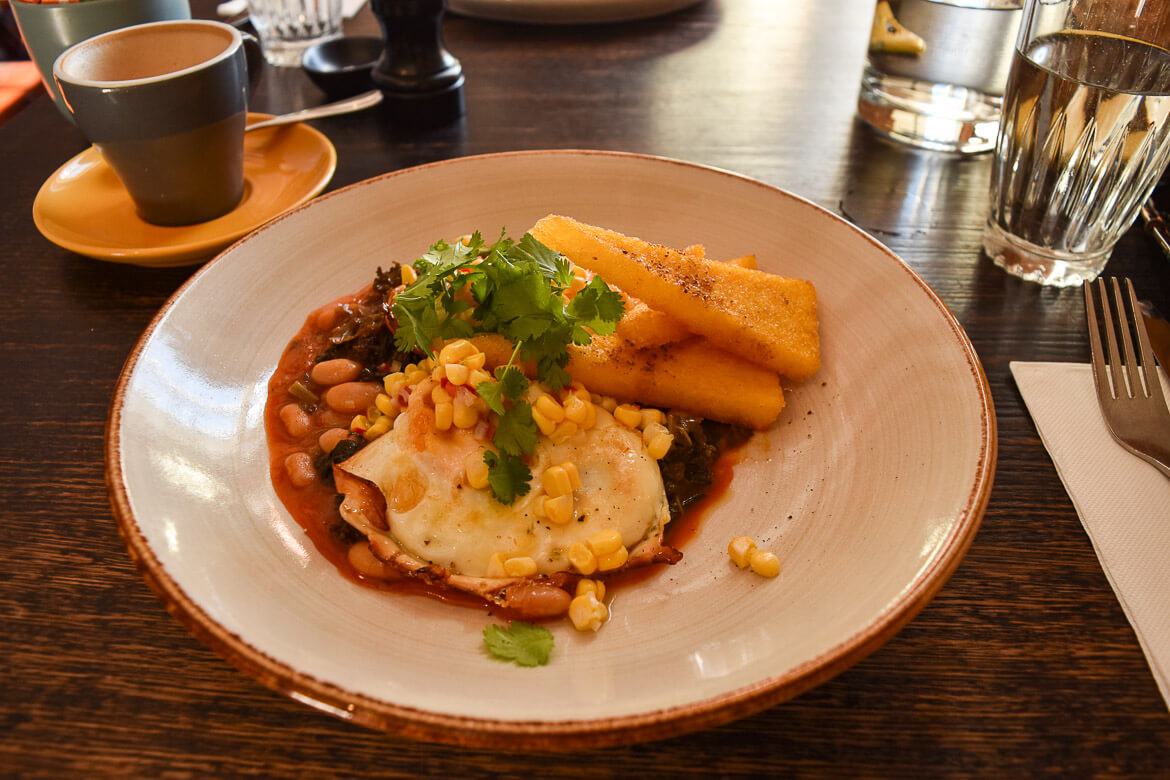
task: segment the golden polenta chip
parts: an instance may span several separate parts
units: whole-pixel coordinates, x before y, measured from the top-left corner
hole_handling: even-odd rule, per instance
[[[689,331],[705,336],[712,344],[799,381],[818,371],[820,360],[815,288],[808,282],[699,258],[674,249],[578,222],[568,217],[548,215],[529,231],[540,241],[652,308],[678,319]]]

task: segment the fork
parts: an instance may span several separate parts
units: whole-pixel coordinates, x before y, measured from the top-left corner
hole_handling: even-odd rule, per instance
[[[1108,428],[1115,439],[1129,451],[1149,462],[1170,478],[1170,412],[1165,401],[1154,358],[1131,280],[1125,279],[1127,294],[1124,298],[1118,278],[1112,278],[1112,307],[1106,279],[1084,284],[1086,312],[1092,356],[1092,367],[1099,403]],[[1140,352],[1135,354],[1134,333]],[[1102,330],[1106,339],[1102,343]]]

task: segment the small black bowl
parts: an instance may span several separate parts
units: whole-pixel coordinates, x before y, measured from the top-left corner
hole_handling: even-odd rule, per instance
[[[344,98],[374,89],[371,74],[383,50],[383,38],[370,36],[352,36],[333,39],[307,48],[302,56],[301,65],[313,82],[332,98]]]

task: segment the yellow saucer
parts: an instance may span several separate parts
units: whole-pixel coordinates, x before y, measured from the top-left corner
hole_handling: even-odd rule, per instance
[[[311,199],[323,190],[336,169],[336,150],[326,136],[305,124],[296,124],[263,129],[245,135],[244,161],[245,193],[239,205],[226,215],[204,223],[179,227],[160,227],[143,221],[116,175],[93,146],[67,162],[42,185],[33,204],[33,219],[40,233],[58,246],[96,259],[154,267],[180,266],[200,262],[274,217]],[[265,114],[249,113],[250,122],[269,117]]]

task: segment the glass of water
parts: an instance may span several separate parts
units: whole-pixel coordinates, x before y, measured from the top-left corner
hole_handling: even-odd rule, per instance
[[[1165,169],[1170,152],[1170,3],[1146,0],[1029,0],[1015,51],[992,172],[989,216],[983,239],[985,252],[1000,266],[1017,276],[1047,285],[1070,286],[1097,278],[1119,237],[1130,226]]]
[[[299,67],[304,50],[317,43],[339,37],[342,29],[342,0],[248,0],[250,19],[258,34],[265,58],[271,65]]]
[[[1006,83],[1024,0],[878,0],[859,94],[858,114],[867,124],[888,137],[916,147],[948,152],[971,153],[990,151],[994,146]]]

